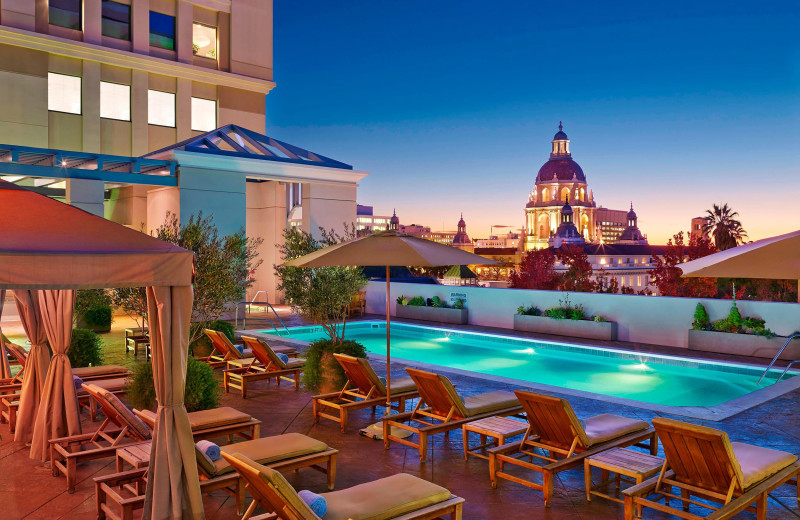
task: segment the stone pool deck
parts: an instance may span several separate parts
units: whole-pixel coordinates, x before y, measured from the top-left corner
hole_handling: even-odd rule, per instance
[[[321,440],[340,451],[335,488],[340,489],[400,472],[421,476],[447,488],[466,499],[464,519],[623,519],[622,506],[602,499],[586,503],[582,471],[577,469],[561,473],[556,479],[553,506],[545,510],[540,493],[509,482],[502,482],[495,491],[490,488],[487,462],[478,458],[463,459],[461,432],[453,431],[449,437],[438,436],[432,441],[427,462],[421,465],[416,450],[393,444],[390,450],[384,450],[382,443],[359,436],[356,430],[377,420],[367,410],[352,414],[350,431],[343,434],[334,422],[313,423],[310,394],[304,391],[295,392],[289,385],[275,386],[260,381],[252,386],[250,397],[245,400],[233,393],[223,396],[223,404],[248,412],[263,421],[262,436],[291,432],[300,432]],[[75,494],[67,494],[65,479],[52,477],[47,466],[29,459],[27,448],[13,444],[6,424],[0,427],[0,519],[82,519],[95,517],[93,477],[114,472],[113,460],[104,460],[87,463],[80,468],[78,485]],[[692,421],[727,431],[732,439],[800,454],[800,392],[794,391],[719,422]],[[606,412],[647,420],[657,415],[651,411],[586,398],[568,397],[580,418]],[[800,519],[795,487],[783,486],[770,495],[768,519]],[[232,499],[221,491],[203,496],[207,519],[232,519],[237,517]],[[452,379],[462,394],[469,395],[497,389],[512,390],[517,387],[462,375],[452,375]],[[108,362],[138,363],[144,360],[122,352],[122,323],[118,322],[111,334],[105,335]],[[295,488],[324,492],[324,475],[307,470],[286,475]],[[393,363],[393,374],[403,375],[403,366]],[[651,511],[647,518],[670,518]],[[94,426],[84,417],[85,430],[91,431]],[[753,514],[743,513],[740,518],[755,518]],[[384,368],[375,362],[376,371]]]

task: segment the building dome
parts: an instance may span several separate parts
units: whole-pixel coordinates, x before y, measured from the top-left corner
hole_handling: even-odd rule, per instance
[[[563,131],[563,126],[562,122],[559,122],[559,131],[555,134],[553,139],[554,141],[561,140],[568,140],[567,134]]]
[[[633,221],[637,220],[637,216],[634,210],[633,211],[632,202],[631,205],[629,212],[627,213],[627,217],[628,221]]]
[[[390,219],[390,224],[389,229],[392,230],[398,230],[399,226],[399,219],[396,214],[396,210],[393,210],[393,214],[391,218]]]
[[[468,235],[466,231],[466,225],[462,214],[460,219],[458,223],[458,229],[456,234],[453,239],[452,245],[457,246],[461,246],[472,245],[472,241]]]
[[[569,181],[574,179],[580,182],[586,182],[586,178],[582,169],[575,161],[570,158],[552,158],[540,168],[536,179],[536,183],[545,182],[549,182],[554,180]]]

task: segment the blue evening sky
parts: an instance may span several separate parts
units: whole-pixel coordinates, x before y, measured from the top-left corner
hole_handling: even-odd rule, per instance
[[[524,205],[539,168],[548,158],[550,141],[562,119],[576,160],[583,168],[598,205],[625,210],[632,200],[651,243],[662,243],[717,201],[730,203],[754,239],[800,228],[800,101],[800,2],[671,1],[667,2],[559,2],[443,0],[369,1],[275,0],[274,70],[277,86],[267,97],[267,134],[371,172],[359,189],[358,202],[375,206],[376,214],[390,214],[395,206],[402,223],[418,223],[452,231],[462,211],[472,238],[488,236],[490,225],[522,226]]]

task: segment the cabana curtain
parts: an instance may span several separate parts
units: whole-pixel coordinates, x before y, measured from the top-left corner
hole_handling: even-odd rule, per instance
[[[14,436],[15,441],[25,443],[31,441],[40,400],[43,392],[45,380],[50,362],[50,353],[46,341],[46,333],[42,321],[38,290],[15,290],[14,294],[21,322],[31,345],[26,364],[26,370],[21,389],[20,402],[17,418],[17,424]]]
[[[189,519],[203,519],[202,499],[198,487],[186,484],[199,482],[192,434],[187,412],[184,405],[185,378],[188,352],[189,327],[193,296],[191,286],[179,287],[147,287],[147,294],[151,349],[155,390],[158,404],[156,425],[154,430],[144,509],[143,520],[156,520],[176,518]]]
[[[12,377],[8,358],[8,354],[5,347],[4,337],[2,331],[2,326],[0,326],[0,379],[7,379]],[[2,315],[5,301],[6,291],[4,290],[0,290],[0,320],[2,320]]]
[[[43,462],[50,460],[49,439],[80,434],[81,430],[78,401],[72,375],[71,365],[67,353],[71,340],[75,295],[75,290],[41,290],[39,294],[39,307],[42,314],[42,323],[53,354],[47,374],[34,426],[30,456]]]

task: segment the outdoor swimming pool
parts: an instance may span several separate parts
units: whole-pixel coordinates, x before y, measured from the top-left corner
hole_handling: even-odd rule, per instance
[[[756,384],[763,370],[756,367],[622,351],[514,337],[398,323],[391,326],[392,359],[423,363],[582,391],[662,405],[710,407],[718,405],[775,383],[780,371],[772,372],[765,377],[760,387]],[[363,343],[371,354],[386,355],[386,322],[355,322],[346,325],[346,337]],[[327,336],[321,326],[291,328],[281,335],[294,339],[310,341]],[[266,329],[265,334],[275,334]],[[794,375],[789,373],[784,380]]]

